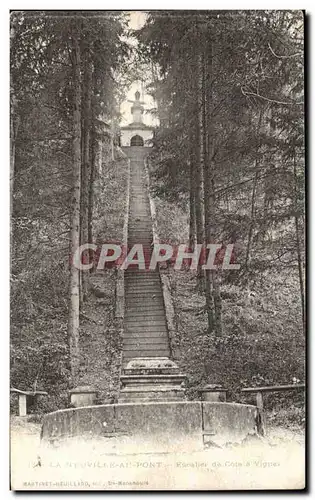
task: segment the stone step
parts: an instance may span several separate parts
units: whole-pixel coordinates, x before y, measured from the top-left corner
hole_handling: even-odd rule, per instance
[[[187,377],[182,373],[177,374],[166,374],[156,375],[158,374],[152,375],[148,374],[142,375],[121,375],[121,380],[124,385],[140,383],[141,384],[151,384],[154,382],[161,384],[163,383],[170,384],[181,384]]]
[[[154,300],[149,300],[145,302],[143,301],[138,301],[140,302],[133,301],[130,303],[126,303],[126,311],[139,311],[139,312],[143,311],[147,311],[152,309],[152,311],[162,310],[165,311],[164,306],[164,302],[162,301],[159,303],[153,299]]]
[[[133,286],[143,287],[147,287],[151,288],[154,286],[157,290],[162,290],[162,286],[160,280],[158,279],[154,279],[154,277],[149,277],[148,275],[148,278],[138,278],[130,279],[126,279],[126,288],[127,286],[130,288]]]
[[[126,281],[130,281],[143,282],[143,280],[149,280],[155,281],[153,280],[160,282],[160,278],[158,273],[155,269],[155,271],[147,269],[146,270],[140,269],[140,270],[133,267],[129,266],[124,276]]]
[[[149,324],[150,323],[144,323],[140,324],[139,322],[126,323],[125,321],[124,326],[124,328],[126,332],[131,332],[129,333],[137,332],[139,333],[146,330],[149,335],[153,332],[166,332],[167,334],[167,328],[166,321],[161,322],[157,322],[153,321]]]
[[[158,344],[152,343],[148,344],[130,343],[123,343],[123,350],[126,351],[133,351],[137,353],[144,349],[157,350],[161,351],[164,350],[168,350],[169,346],[167,342],[166,341]]]
[[[155,309],[158,308],[163,309],[164,307],[163,297],[158,297],[154,299],[151,298],[146,296],[142,296],[126,295],[125,298],[125,303],[128,310],[128,311],[132,308],[139,310],[146,310],[155,307]]]
[[[155,321],[164,322],[165,325],[166,323],[166,318],[164,313],[163,312],[155,315],[150,314],[150,315],[139,314],[137,315],[126,314],[125,316],[125,320],[126,324],[137,324],[141,323],[146,324],[151,324]]]
[[[158,283],[153,283],[151,286],[149,283],[145,283],[134,286],[133,284],[127,283],[126,290],[126,294],[130,295],[135,294],[150,295],[154,298],[158,296],[163,296],[162,292],[161,287]],[[152,296],[155,295],[155,297]]]
[[[123,339],[133,340],[135,343],[139,338],[147,339],[149,343],[150,340],[155,338],[163,343],[165,339],[168,341],[168,335],[167,328],[159,326],[154,328],[155,329],[150,330],[146,327],[140,327],[138,328],[136,324],[134,328],[127,328],[125,325],[124,330]],[[145,344],[145,342],[142,343]]]
[[[149,239],[139,238],[135,236],[136,237],[129,238],[128,241],[128,247],[130,248],[134,246],[134,245],[138,245],[141,244],[143,250],[149,250],[151,253],[154,249],[154,247],[152,244],[152,239]]]
[[[154,388],[158,392],[166,392],[181,393],[185,390],[182,387],[170,385],[166,384],[166,386],[158,381],[157,380],[155,388],[151,385],[143,384],[138,385],[140,386],[129,386],[123,387],[122,391],[120,392],[124,394],[124,395],[129,394],[139,393],[141,392],[145,394],[154,391]]]
[[[119,402],[123,402],[121,401],[124,400],[124,402],[135,401],[141,402],[161,400],[166,401],[176,401],[185,399],[184,390],[178,391],[174,391],[168,390],[164,391],[156,390],[148,392],[143,391],[133,392],[126,392],[122,390],[119,397]]]
[[[158,315],[153,315],[152,317],[148,317],[148,315],[146,315],[140,314],[136,316],[132,314],[128,311],[125,315],[124,320],[126,326],[128,324],[131,328],[135,325],[142,323],[144,328],[145,327],[150,327],[154,324],[163,322],[164,326],[166,324],[165,317],[166,319],[165,313],[161,313],[160,311]]]
[[[150,251],[154,250],[154,247],[152,243],[152,238],[140,238],[137,236],[131,236],[133,237],[128,237],[128,247],[132,247],[135,245],[141,245],[144,251],[145,250],[150,250]]]
[[[132,220],[132,226],[130,226],[134,229],[142,229],[142,225],[146,226],[144,229],[152,228],[152,221],[150,215],[147,213],[141,213],[141,210],[137,209],[134,210],[129,212],[129,219],[130,223]],[[130,227],[129,225],[128,230]]]
[[[159,278],[159,272],[156,270],[138,270],[136,271],[130,268],[127,269],[125,273],[125,278],[127,278],[141,279],[145,278],[145,279],[154,277]]]
[[[166,332],[155,332],[151,334],[148,334],[148,333],[144,331],[136,332],[129,332],[125,331],[123,335],[123,339],[129,340],[142,339],[146,341],[143,343],[156,339],[164,339],[168,341],[168,336]]]
[[[132,323],[130,324],[138,323],[143,321],[146,324],[153,321],[157,320],[166,322],[166,317],[164,311],[159,311],[158,314],[153,314],[150,311],[150,315],[141,313],[137,314],[126,313],[125,316],[124,321],[127,323]]]
[[[145,276],[125,276],[125,280],[127,285],[150,286],[156,286],[161,287],[161,282],[159,277],[157,274],[156,276],[147,274],[149,275]],[[130,267],[129,269],[134,269]]]
[[[141,222],[152,222],[151,216],[148,207],[143,206],[142,207],[140,203],[131,203],[131,208],[129,208],[129,214],[133,214],[134,218],[131,222],[136,225]]]
[[[140,346],[147,346],[147,348],[153,349],[157,348],[157,349],[161,348],[162,349],[167,348],[169,347],[168,342],[168,340],[166,336],[163,337],[147,338],[123,338],[123,344],[124,348],[128,348],[128,350],[134,350],[132,347],[137,348]]]
[[[135,202],[130,204],[129,211],[129,218],[131,215],[134,219],[129,219],[129,222],[133,222],[136,225],[140,222],[152,222],[151,214],[149,206],[146,206],[141,203],[137,202],[136,204]]]
[[[141,285],[141,284],[136,286],[128,284],[126,287],[126,294],[136,293],[143,294],[148,295],[146,294],[151,294],[155,295],[160,294],[162,293],[160,288],[158,284],[151,284],[153,285],[145,284]]]
[[[148,197],[146,197],[140,194],[133,191],[130,192],[129,203],[130,201],[129,209],[133,206],[141,206],[148,209],[150,208],[150,205]]]
[[[126,325],[124,327],[124,331],[126,335],[131,334],[145,332],[147,333],[147,336],[151,336],[151,334],[160,333],[164,333],[164,335],[167,335],[167,329],[166,325],[157,325],[151,324],[153,325],[149,327],[147,326],[139,325],[135,324],[134,326]]]
[[[168,335],[166,330],[164,329],[151,332],[144,330],[133,331],[125,328],[123,335],[123,340],[135,342],[140,341],[144,344],[151,341],[154,343],[163,342],[166,340],[168,343]]]
[[[163,295],[162,290],[162,286],[160,281],[153,281],[149,280],[130,281],[126,281],[125,286],[125,294],[132,295],[141,294],[139,295],[144,295],[148,298],[152,298],[154,299],[158,297],[158,296],[162,297]]]
[[[134,291],[130,288],[126,288],[125,293],[125,297],[130,306],[130,301],[137,303],[137,305],[143,301],[146,305],[148,302],[153,304],[160,302],[164,306],[163,299],[162,289],[150,290],[146,293],[143,293],[143,288],[142,286],[142,290],[138,290]]]
[[[163,308],[164,304],[163,297],[161,292],[153,294],[149,293],[145,294],[141,294],[140,292],[131,293],[133,292],[126,292],[125,297],[125,303],[129,310],[131,306],[137,307],[141,307],[141,305],[146,306],[152,306],[157,305]]]
[[[143,298],[149,298],[151,297],[153,301],[157,298],[160,298],[162,301],[162,291],[157,288],[148,287],[144,286],[135,288],[133,287],[128,287],[130,286],[126,287],[126,297],[130,299],[131,298],[135,296],[135,293]]]
[[[134,285],[143,286],[152,285],[150,284],[157,286],[161,289],[161,282],[159,276],[155,276],[153,275],[151,276],[148,272],[148,276],[125,276],[126,285]],[[127,268],[130,270],[135,269],[132,267]]]
[[[133,260],[140,258],[140,257],[142,253],[143,252],[145,256],[151,256],[154,250],[150,242],[140,242],[136,239],[129,241],[128,242],[128,248],[129,252],[135,245],[141,245],[140,249],[138,246],[134,251],[134,253],[137,248],[138,254],[136,254],[136,257],[133,257]],[[130,266],[133,265],[131,261]],[[138,265],[136,262],[136,264],[138,270]]]
[[[139,239],[135,237],[133,238],[128,240],[128,248],[129,250],[133,248],[136,245],[141,245],[142,249],[144,253],[151,256],[154,250],[153,245],[152,245],[150,240]],[[141,253],[141,248],[140,251]]]
[[[130,227],[134,227],[136,229],[141,229],[141,225],[151,226],[152,229],[152,220],[150,214],[146,211],[142,211],[139,207],[132,210],[129,213],[129,222],[133,225]]]
[[[145,302],[133,303],[127,304],[125,310],[127,315],[129,313],[137,312],[140,314],[145,313],[152,310],[155,314],[156,311],[161,311],[165,312],[164,305],[164,303],[158,304],[156,302],[150,301],[146,303],[143,303]]]
[[[137,274],[133,275],[125,275],[125,280],[127,284],[135,284],[150,283],[159,284],[161,283],[160,278],[158,274],[149,273],[146,275],[142,275],[138,276]],[[103,279],[102,284],[104,281]]]
[[[144,239],[142,238],[147,238],[148,242],[152,243],[153,239],[153,237],[152,226],[148,225],[139,227],[137,228],[132,228],[132,229],[128,231],[128,241],[130,241],[130,238],[136,238],[138,237]]]
[[[151,298],[150,296],[143,296],[125,295],[125,302],[126,308],[129,312],[132,309],[136,309],[141,311],[146,310],[153,308],[158,309],[164,309],[164,302],[162,297]]]
[[[126,317],[128,313],[136,311],[141,312],[152,311],[163,310],[165,313],[164,304],[164,303],[162,299],[158,301],[143,300],[137,301],[127,301],[126,299],[125,303],[126,309],[125,315]]]
[[[149,204],[149,199],[147,193],[143,192],[139,192],[137,189],[131,188],[130,193],[130,200],[139,200],[139,199],[148,204]]]
[[[123,341],[126,341],[128,343],[138,344],[142,345],[146,345],[146,343],[163,343],[168,342],[168,337],[167,330],[165,329],[155,331],[139,330],[135,331],[124,328]],[[141,332],[145,335],[140,336]]]
[[[131,211],[133,207],[137,207],[140,206],[147,209],[148,215],[151,216],[150,208],[150,204],[148,198],[142,197],[138,197],[140,196],[133,193],[131,193],[130,200],[129,211]]]
[[[152,224],[151,216],[149,210],[145,210],[141,207],[138,205],[133,207],[131,207],[129,211],[129,217],[133,217],[133,222],[136,224],[144,222],[151,222]]]
[[[149,206],[149,200],[148,195],[144,195],[144,193],[142,193],[136,190],[132,189],[130,192],[130,201],[141,201]],[[144,190],[146,189],[144,188],[143,188]]]
[[[147,280],[152,280],[153,282],[157,282],[156,281],[160,282],[159,275],[157,271],[157,267],[155,270],[150,270],[148,265],[143,269],[139,269],[138,266],[136,268],[134,265],[130,265],[129,267],[128,265],[128,274],[125,274],[125,280],[129,280],[129,281],[133,280],[138,282],[142,282],[144,279]],[[145,260],[149,257],[151,258],[151,251],[150,254],[144,251]]]
[[[140,278],[133,277],[135,278],[129,277],[125,278],[126,286],[127,287],[135,287],[133,286],[140,287],[147,287],[152,288],[152,286],[154,286],[159,289],[162,289],[161,282],[159,278],[160,277],[151,276],[147,276],[149,277],[138,277]]]
[[[136,290],[134,291],[128,287],[128,290],[127,288],[126,293],[127,297],[138,297],[143,298],[143,296],[147,298],[151,298],[153,299],[158,298],[162,298],[163,296],[161,287],[156,287],[156,289],[154,290],[152,290],[152,295],[150,289],[147,294],[143,291],[143,287],[141,290]]]
[[[146,223],[148,224],[142,224],[138,223],[139,225],[135,227],[129,227],[128,232],[128,238],[130,234],[130,236],[133,236],[133,233],[137,234],[139,231],[139,233],[141,232],[148,233],[148,234],[151,240],[153,237],[152,224]]]
[[[130,197],[129,198],[130,204],[134,203],[132,204],[140,203],[144,206],[150,207],[149,199],[148,196],[146,196],[140,193],[138,193],[132,190],[130,193]]]
[[[131,321],[129,319],[125,321],[125,328],[129,330],[136,328],[142,328],[140,329],[148,328],[152,329],[152,326],[159,328],[162,326],[162,327],[166,327],[166,322],[165,318],[159,319],[155,318],[152,320],[148,320],[136,318],[135,320]]]
[[[152,313],[150,314],[145,315],[141,314],[135,315],[130,315],[132,314],[125,315],[126,324],[133,323],[138,323],[138,324],[142,323],[146,324],[148,323],[150,324],[155,321],[164,322],[165,324],[166,320],[164,311],[160,313],[153,315]]]
[[[146,294],[150,294],[154,295],[163,293],[162,292],[162,288],[160,282],[153,282],[149,280],[142,280],[144,281],[139,281],[135,283],[133,283],[127,282],[126,285],[125,290],[126,288],[126,293],[140,293],[145,292]]]
[[[128,220],[133,220],[133,223],[131,227],[129,224],[128,231],[128,236],[130,235],[134,232],[142,231],[146,232],[150,232],[152,237],[153,232],[152,223],[152,222],[148,217],[144,218],[141,220],[135,221],[138,217],[137,213],[135,213],[129,215],[130,219]]]
[[[153,396],[142,398],[143,397],[138,397],[135,399],[128,397],[119,397],[118,402],[124,404],[144,403],[148,403],[153,401],[160,400],[164,402],[172,402],[181,401],[185,398],[183,397],[177,396],[179,397],[171,396],[170,397],[164,396],[158,399],[155,395],[151,395]]]
[[[144,207],[139,204],[135,204],[129,208],[129,216],[133,217],[133,219],[129,219],[129,222],[136,226],[140,223],[149,223],[149,221],[152,225],[152,221],[151,214],[148,207]]]
[[[159,357],[170,356],[170,351],[169,349],[149,350],[138,349],[138,354],[136,355],[134,350],[129,350],[125,349],[127,350],[123,350],[123,358],[126,359],[132,359],[136,357],[136,356],[143,357]]]
[[[150,247],[154,248],[153,243],[153,236],[152,232],[133,231],[128,233],[128,244],[135,244],[140,243],[149,247]]]
[[[149,199],[148,196],[146,196],[140,193],[133,190],[131,190],[130,195],[130,203],[132,203],[141,202],[142,204],[147,206],[150,207]]]

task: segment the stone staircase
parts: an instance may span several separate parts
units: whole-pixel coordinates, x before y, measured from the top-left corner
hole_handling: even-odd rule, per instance
[[[179,373],[177,365],[169,360],[171,355],[162,288],[159,271],[139,270],[138,266],[129,266],[125,273],[125,310],[122,363],[123,367],[121,378],[122,389],[119,401],[148,401],[158,399],[170,401],[184,398],[182,385],[185,376]],[[153,247],[153,233],[148,192],[145,177],[144,162],[145,148],[137,147],[130,147],[127,152],[130,159],[130,188],[128,238],[128,249],[132,248],[134,244],[142,244],[144,251],[145,263],[147,269]],[[167,365],[168,361],[172,364],[172,369]]]
[[[161,401],[166,402],[181,401],[185,399],[184,392],[184,382],[186,377],[179,370],[178,365],[166,357],[138,357],[131,360],[124,368],[120,378],[122,387],[119,399],[119,403]]]
[[[170,357],[170,349],[161,283],[158,270],[154,271],[146,270],[139,270],[137,266],[130,266],[125,273],[125,323],[123,345],[123,364],[135,357],[149,357],[153,356]],[[149,198],[145,181],[144,162],[139,151],[139,157],[131,158],[130,198],[128,236],[128,248],[132,248],[133,244],[142,244],[147,268],[153,246],[152,219],[151,221]]]

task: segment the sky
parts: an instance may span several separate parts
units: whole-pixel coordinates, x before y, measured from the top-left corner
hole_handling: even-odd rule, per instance
[[[122,118],[121,123],[122,126],[126,125],[132,122],[132,118],[131,109],[132,103],[127,101],[135,100],[135,92],[138,90],[140,93],[140,100],[144,102],[144,106],[145,110],[154,108],[156,105],[153,99],[150,95],[146,94],[144,90],[144,83],[140,81],[133,82],[128,91],[126,96],[126,100],[121,104],[120,110],[122,114]],[[130,17],[129,26],[132,29],[140,29],[144,25],[146,18],[146,13],[142,11],[130,11],[129,13]],[[144,112],[143,120],[145,124],[150,125],[157,125],[157,120],[149,114]]]

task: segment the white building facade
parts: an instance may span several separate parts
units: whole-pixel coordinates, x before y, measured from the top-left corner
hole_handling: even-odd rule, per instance
[[[135,99],[131,108],[131,112],[133,117],[133,121],[129,125],[120,127],[121,132],[120,143],[121,147],[144,146],[148,147],[152,146],[151,141],[153,137],[153,132],[154,128],[147,125],[143,123],[143,115],[144,109],[143,104],[140,100],[140,93],[137,91],[135,94]]]

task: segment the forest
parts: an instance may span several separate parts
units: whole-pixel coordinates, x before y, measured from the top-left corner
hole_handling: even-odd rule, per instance
[[[158,119],[149,156],[150,194],[156,205],[156,221],[160,239],[173,245],[185,243],[192,251],[196,244],[234,244],[234,257],[241,270],[176,270],[168,266],[162,271],[170,280],[176,327],[171,347],[179,365],[187,375],[187,397],[193,399],[204,383],[219,383],[227,387],[231,399],[249,401],[240,393],[241,387],[305,382],[305,172],[304,131],[304,15],[302,11],[147,11],[142,27],[132,29],[126,11],[16,11],[11,13],[10,149],[11,235],[11,386],[26,390],[41,388],[51,395],[39,411],[46,412],[67,406],[68,390],[77,385],[93,385],[99,389],[101,402],[117,400],[122,342],[115,317],[115,299],[118,270],[109,268],[100,276],[94,268],[83,273],[70,264],[78,245],[122,240],[128,178],[127,161],[120,145],[121,106],[133,81],[141,80],[157,105],[145,113]],[[305,416],[301,393],[265,397],[272,421],[303,427]],[[88,250],[84,258],[92,259]]]

